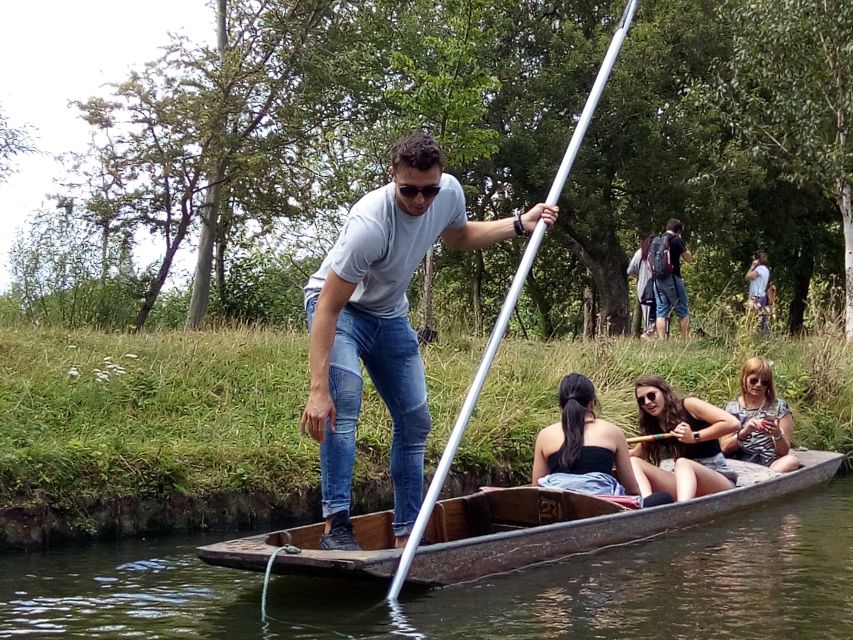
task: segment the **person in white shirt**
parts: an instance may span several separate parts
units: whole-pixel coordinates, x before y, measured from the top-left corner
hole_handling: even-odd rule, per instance
[[[653,338],[656,332],[655,321],[656,317],[652,274],[648,261],[649,248],[655,235],[651,234],[646,237],[641,246],[635,253],[631,260],[627,269],[627,275],[637,277],[636,295],[641,306],[642,314],[643,338]],[[644,302],[644,298],[651,303]]]
[[[747,313],[758,313],[760,329],[764,335],[769,335],[769,303],[767,292],[770,276],[770,270],[767,264],[768,260],[766,252],[762,251],[755,251],[753,259],[745,277],[749,284],[747,307]]]

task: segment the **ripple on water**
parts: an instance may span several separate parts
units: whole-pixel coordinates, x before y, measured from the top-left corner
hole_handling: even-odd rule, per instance
[[[200,539],[131,542],[0,557],[0,638],[108,638],[262,640],[274,638],[371,638],[396,637],[442,639],[569,640],[666,637],[694,639],[702,629],[707,637],[749,640],[770,637],[846,638],[853,627],[853,479],[844,479],[827,491],[740,513],[735,516],[632,545],[581,556],[458,587],[404,595],[400,616],[393,617],[383,605],[385,585],[299,578],[274,578],[267,606],[272,618],[265,625],[258,621],[263,575],[206,566],[195,558],[193,547]]]

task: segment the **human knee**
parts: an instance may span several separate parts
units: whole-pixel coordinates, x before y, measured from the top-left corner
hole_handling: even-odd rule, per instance
[[[401,415],[399,421],[395,421],[395,439],[401,444],[405,446],[418,445],[424,445],[432,426],[432,418],[429,410],[428,403],[424,402],[422,405],[404,412]]]
[[[674,466],[674,470],[676,474],[687,473],[695,473],[694,463],[690,459],[681,457],[675,460]]]
[[[330,390],[332,394],[336,413],[335,432],[341,432],[353,431],[361,409],[363,382],[362,377],[349,370],[332,365],[330,369],[329,377],[330,381]]]

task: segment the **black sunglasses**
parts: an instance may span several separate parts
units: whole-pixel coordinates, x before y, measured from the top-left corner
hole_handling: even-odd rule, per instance
[[[770,380],[766,379],[761,379],[757,377],[751,377],[747,379],[749,384],[754,386],[760,383],[767,388],[770,384]]]
[[[437,185],[432,185],[420,188],[410,185],[398,185],[398,188],[402,196],[410,199],[414,198],[420,193],[426,198],[433,198],[440,192],[441,187]]]
[[[648,402],[656,402],[658,391],[650,391],[643,395],[637,396],[637,401],[640,406],[644,406]]]

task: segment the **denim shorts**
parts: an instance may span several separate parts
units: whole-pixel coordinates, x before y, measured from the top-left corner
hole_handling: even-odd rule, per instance
[[[705,458],[698,458],[694,460],[706,467],[718,472],[729,480],[735,485],[737,481],[737,473],[731,469],[722,453],[719,453],[713,456]]]
[[[683,318],[689,316],[689,302],[686,290],[683,281],[680,277],[674,275],[672,276],[659,279],[655,281],[656,306],[656,318],[667,318],[674,308],[678,318]]]

